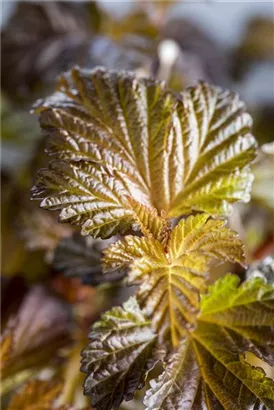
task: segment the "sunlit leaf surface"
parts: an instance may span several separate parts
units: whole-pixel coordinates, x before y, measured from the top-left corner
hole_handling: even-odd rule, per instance
[[[151,382],[151,389],[146,393],[145,402],[147,410],[201,410],[237,410],[256,409],[269,410],[274,408],[274,381],[266,377],[263,370],[252,366],[245,361],[245,353],[250,350],[258,357],[273,365],[274,349],[274,291],[273,286],[266,285],[264,281],[258,278],[245,282],[239,286],[239,279],[235,276],[228,275],[211,287],[209,295],[202,297],[202,309],[197,328],[181,344],[178,350],[170,355],[168,362],[162,374],[156,379]]]
[[[137,298],[146,315],[152,318],[152,323],[157,331],[164,335],[167,331],[171,333],[172,344],[177,345],[181,337],[185,335],[186,328],[195,324],[197,312],[199,308],[199,293],[206,290],[206,283],[209,264],[213,259],[244,263],[244,256],[241,241],[234,232],[225,227],[224,221],[211,219],[205,214],[200,214],[195,217],[191,216],[182,220],[171,232],[166,246],[150,236],[146,237],[127,236],[122,240],[110,246],[105,252],[103,262],[105,271],[129,269],[129,283],[140,283],[137,294]]]
[[[174,94],[162,83],[147,79],[137,79],[132,73],[109,71],[99,68],[92,71],[86,71],[75,68],[60,78],[56,93],[36,104],[36,110],[40,115],[41,125],[49,140],[47,152],[56,158],[48,168],[40,171],[33,192],[33,198],[41,200],[41,207],[60,211],[60,220],[80,224],[84,234],[106,238],[117,232],[124,233],[134,226],[134,213],[128,197],[148,207],[157,209],[159,216],[164,210],[168,217],[176,217],[194,210],[207,212],[215,216],[223,216],[230,213],[232,201],[249,201],[252,178],[248,165],[254,157],[255,141],[250,132],[252,121],[243,104],[236,94],[202,82],[180,94]]]

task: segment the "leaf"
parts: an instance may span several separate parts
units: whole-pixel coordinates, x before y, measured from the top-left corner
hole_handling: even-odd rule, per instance
[[[105,31],[110,37],[117,41],[120,41],[124,38],[131,37],[138,37],[152,40],[158,37],[159,31],[154,23],[145,9],[137,5],[137,8],[121,18],[117,19],[117,16],[113,15],[107,15],[108,18],[103,21]]]
[[[136,390],[142,388],[144,384],[147,371],[151,368],[156,360],[153,357],[153,349],[155,345],[157,337],[152,331],[150,327],[150,322],[145,319],[135,299],[131,298],[121,307],[114,308],[103,315],[100,321],[95,324],[90,335],[91,343],[86,347],[82,353],[82,366],[81,370],[88,375],[85,381],[84,388],[84,394],[91,396],[92,405],[98,410],[105,410],[118,409],[120,404],[124,400],[131,400]]]
[[[141,228],[143,235],[154,238],[165,245],[168,239],[171,229],[171,225],[170,220],[168,220],[162,211],[162,215],[158,215],[157,209],[147,207],[138,202],[131,198],[128,198],[130,204],[134,212],[134,217],[137,223]]]
[[[111,71],[100,68],[89,71],[74,69],[60,77],[56,93],[36,104],[36,112],[40,114],[41,126],[49,140],[47,153],[57,158],[47,169],[40,172],[36,186],[33,190],[33,198],[42,200],[41,206],[48,209],[60,210],[60,220],[80,224],[83,233],[105,238],[117,232],[124,233],[132,226],[135,217],[128,197],[147,207],[157,210],[159,216],[164,211],[168,217],[175,217],[195,211],[204,211],[216,216],[225,216],[231,212],[231,203],[240,200],[249,201],[252,178],[248,165],[254,158],[256,143],[250,132],[252,121],[243,104],[235,94],[201,82],[177,96],[166,88],[164,83],[146,79],[138,79],[131,73]]]
[[[45,3],[34,3],[22,2],[17,4],[1,33],[2,45],[1,54],[3,62],[1,76],[3,89],[13,98],[18,97],[23,100],[34,95],[38,87],[52,86],[54,80],[60,71],[68,68],[71,64],[87,62],[87,57],[93,30],[89,23],[87,11],[84,6],[63,2],[55,2],[51,2],[51,7]]]
[[[262,260],[260,261],[254,261],[249,268],[246,273],[246,278],[249,279],[255,277],[263,278],[266,282],[270,284],[274,284],[274,257],[273,255],[269,255]]]
[[[196,410],[201,409],[205,410],[222,409],[228,410],[261,409],[267,410],[273,408],[274,402],[274,381],[266,377],[262,369],[251,366],[244,358],[247,351],[251,351],[257,356],[273,365],[274,349],[274,313],[274,288],[258,278],[245,282],[239,286],[239,277],[227,275],[216,282],[210,289],[209,294],[202,297],[201,312],[198,322],[197,328],[182,341],[177,351],[171,354],[164,370],[157,379],[150,382],[151,386],[144,400],[147,410],[168,410],[173,409]]]
[[[168,240],[167,247],[151,237],[141,237],[127,236],[122,240],[112,245],[104,251],[103,266],[104,271],[121,270],[129,269],[129,283],[140,283],[137,295],[137,299],[145,314],[151,318],[153,327],[163,338],[166,332],[171,332],[171,338],[173,346],[178,345],[180,338],[185,336],[186,327],[195,325],[199,303],[199,293],[206,290],[206,283],[209,264],[213,259],[244,263],[244,256],[241,242],[236,233],[225,227],[225,221],[209,219],[209,215],[199,214],[183,220],[173,229]]]
[[[21,219],[22,227],[22,231],[21,235],[25,242],[26,248],[32,251],[37,250],[44,250],[46,254],[46,260],[51,263],[52,257],[53,252],[61,238],[67,237],[71,235],[71,227],[67,225],[62,225],[57,222],[51,215],[42,210],[36,210],[31,212],[23,212]]]
[[[5,368],[5,367],[7,363],[10,359],[12,355],[13,341],[12,332],[8,332],[10,333],[4,334],[1,338],[0,353],[1,365],[1,369]]]
[[[257,162],[253,164],[252,170],[255,177],[254,183],[252,191],[252,199],[272,211],[274,210],[274,192],[273,188],[274,184],[274,172],[273,168],[274,158],[274,142],[262,145],[260,151],[260,155]]]
[[[103,238],[107,238],[113,235],[117,230],[118,225],[120,233],[126,232],[130,228],[131,224],[133,211],[123,206],[123,198],[121,194],[124,188],[121,182],[115,179],[108,170],[99,165],[92,163],[82,162],[78,165],[71,165],[64,161],[55,161],[50,163],[49,169],[43,169],[39,172],[36,186],[34,190],[33,198],[42,198],[46,195],[49,195],[41,202],[41,206],[48,209],[57,210],[62,208],[60,215],[60,222],[68,221],[74,224],[82,223],[82,235],[92,234],[95,238],[99,236]]]
[[[3,143],[11,144],[16,144],[21,151],[26,145],[29,150],[29,144],[33,143],[33,142],[39,133],[39,126],[37,122],[33,116],[28,112],[24,110],[19,110],[18,107],[13,106],[6,96],[1,91],[1,135]],[[2,167],[6,167],[11,166],[5,158],[2,159],[6,163],[2,163]],[[14,167],[14,164],[11,165]]]
[[[63,364],[61,373],[59,377],[61,377],[63,382],[63,388],[53,409],[64,410],[75,410],[79,409],[84,410],[84,404],[86,407],[88,403],[88,399],[83,397],[83,390],[84,374],[80,372],[79,365],[80,358],[81,352],[84,347],[86,342],[86,338],[78,335],[78,336],[74,343],[71,347],[66,353],[65,360]],[[88,408],[92,410],[91,407]]]
[[[62,384],[55,381],[51,381],[33,380],[26,384],[19,393],[18,393],[13,397],[9,406],[7,410],[53,410],[53,404],[56,399],[59,395],[62,388]]]
[[[233,58],[234,58],[233,65],[235,80],[242,80],[247,74],[256,62],[273,62],[274,49],[273,40],[272,42],[274,26],[271,16],[254,16],[249,20],[242,39],[237,49],[235,50]]]
[[[9,319],[4,329],[1,344],[1,350],[4,355],[2,374],[2,383],[7,378],[14,375],[21,370],[32,368],[38,368],[50,362],[60,347],[62,347],[68,343],[69,319],[69,314],[64,304],[52,296],[41,286],[35,286],[26,295],[16,315],[12,315]]]
[[[5,277],[2,273],[1,278],[1,325],[3,330],[6,325],[8,320],[9,320],[10,316],[16,313],[24,298],[29,289],[29,288],[24,277],[18,275],[11,277]]]
[[[166,364],[165,369],[156,380],[150,380],[151,389],[147,391],[144,401],[147,410],[168,410],[172,409],[177,410],[182,409],[187,410],[192,409],[192,405],[196,395],[200,381],[200,371],[193,348],[192,348],[190,340],[185,340],[177,352],[173,353],[169,358]],[[202,406],[199,408],[205,410]]]
[[[102,252],[109,242],[110,241],[95,240],[90,237],[84,237],[77,233],[76,233],[70,237],[62,239],[56,249],[54,255],[53,265],[56,270],[64,272],[65,276],[73,277],[77,276],[81,277],[84,282],[94,286],[107,282],[115,282],[121,280],[124,276],[123,272],[111,273],[111,275],[106,274],[102,275],[101,262]]]

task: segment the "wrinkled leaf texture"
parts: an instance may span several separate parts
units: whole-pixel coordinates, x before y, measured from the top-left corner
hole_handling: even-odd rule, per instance
[[[140,284],[137,294],[137,299],[144,312],[151,320],[155,331],[165,338],[167,332],[170,334],[173,346],[178,345],[179,341],[185,334],[187,328],[195,325],[200,303],[200,292],[205,292],[207,288],[207,276],[209,269],[209,264],[212,260],[229,261],[244,264],[244,259],[243,245],[236,233],[225,227],[225,221],[211,219],[205,214],[199,214],[181,220],[177,226],[171,231],[166,244],[159,241],[150,236],[146,237],[127,236],[122,240],[111,245],[104,251],[103,266],[104,271],[111,277],[111,270],[120,271],[128,268],[129,283]]]
[[[151,388],[147,392],[144,400],[147,410],[201,410],[244,410],[253,409],[270,410],[274,408],[274,381],[266,377],[262,369],[251,365],[245,361],[245,352],[251,352],[261,359],[274,366],[274,288],[258,277],[239,285],[239,277],[228,275],[215,283],[210,289],[210,294],[202,298],[201,312],[197,328],[183,340],[178,350],[171,354],[163,372],[158,378],[150,382]]]
[[[55,94],[36,103],[36,110],[40,115],[41,126],[48,138],[47,153],[55,158],[46,169],[40,170],[32,198],[41,200],[41,207],[53,210],[60,210],[60,220],[81,225],[83,234],[106,238],[118,232],[123,234],[136,225],[135,214],[129,197],[149,208],[156,209],[159,215],[164,211],[169,218],[176,217],[195,211],[204,211],[214,216],[225,216],[231,212],[231,203],[240,200],[249,201],[252,178],[248,165],[254,157],[256,142],[250,131],[252,120],[236,94],[205,83],[199,83],[179,94],[175,94],[168,90],[164,83],[148,79],[138,79],[130,72],[118,72],[99,68],[89,71],[76,68],[61,76]]]
[[[141,389],[144,385],[147,371],[152,367],[156,360],[153,356],[153,349],[155,348],[157,337],[155,333],[151,330],[150,323],[144,316],[141,311],[135,298],[132,297],[121,307],[114,308],[103,315],[100,321],[95,324],[90,335],[91,343],[82,351],[82,371],[88,374],[84,386],[84,393],[91,396],[92,405],[101,410],[105,410],[118,409],[120,404],[124,400],[131,400],[136,390]]]

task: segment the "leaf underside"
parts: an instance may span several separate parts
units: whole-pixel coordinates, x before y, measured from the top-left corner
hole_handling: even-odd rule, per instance
[[[145,402],[146,410],[214,410],[241,410],[254,409],[269,410],[274,408],[274,381],[266,377],[263,370],[252,366],[245,361],[245,352],[250,351],[269,364],[274,365],[274,291],[273,286],[266,285],[262,279],[256,278],[246,282],[239,286],[239,279],[235,276],[228,275],[211,287],[209,295],[204,297],[202,301],[202,309],[197,328],[181,344],[178,350],[171,354],[164,371],[158,378],[150,382],[152,388],[146,393]]]
[[[230,213],[232,203],[239,200],[249,201],[252,178],[248,165],[254,157],[256,142],[250,131],[252,120],[236,94],[202,82],[176,95],[167,89],[164,83],[146,79],[137,79],[132,73],[109,71],[99,68],[88,72],[75,68],[60,78],[56,92],[50,97],[37,102],[36,110],[40,115],[41,126],[48,138],[47,153],[55,158],[48,168],[40,171],[33,192],[33,198],[41,200],[41,206],[53,210],[60,210],[60,220],[82,225],[82,233],[104,238],[109,237],[117,232],[122,234],[135,227],[136,219],[130,198],[149,208],[154,209],[160,214],[163,210],[168,217],[175,217],[195,211],[203,211],[215,216],[224,216]]]
[[[91,396],[92,405],[98,409],[105,410],[118,409],[120,404],[124,400],[131,400],[136,390],[140,389],[144,386],[146,374],[156,361],[153,354],[157,338],[151,329],[150,322],[145,319],[135,299],[131,298],[121,307],[114,308],[103,315],[100,321],[96,323],[90,336],[91,342],[82,352],[82,366],[81,370],[88,375],[84,384],[84,393]]]
[[[119,270],[128,269],[129,282],[140,284],[137,294],[137,299],[145,314],[151,319],[154,329],[163,339],[168,331],[170,334],[173,346],[178,345],[180,338],[184,337],[187,328],[195,325],[197,313],[199,309],[199,294],[206,290],[206,283],[209,264],[213,259],[244,263],[244,256],[242,244],[236,233],[225,227],[225,221],[211,219],[205,214],[198,214],[181,221],[171,232],[166,245],[150,237],[127,236],[122,240],[111,245],[104,251],[103,268],[110,276],[112,270]]]

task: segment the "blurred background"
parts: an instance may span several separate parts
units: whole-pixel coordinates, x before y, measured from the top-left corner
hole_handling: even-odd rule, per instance
[[[88,2],[69,2],[69,7],[59,2],[59,11],[53,1],[40,3],[44,11],[34,11],[36,2],[2,1],[2,13],[1,26],[4,31],[2,42],[2,90],[7,93],[8,87],[30,107],[35,98],[44,95],[38,91],[37,85],[43,76],[44,86],[53,85],[57,73],[76,64],[84,65],[90,68],[99,64],[114,68],[137,69],[146,71],[159,77],[156,72],[160,53],[159,46],[166,39],[173,39],[180,48],[173,69],[178,74],[185,76],[185,83],[192,83],[202,78],[221,85],[227,85],[241,93],[243,99],[253,108],[258,108],[258,104],[267,107],[273,106],[274,92],[273,58],[274,38],[273,29],[274,3],[259,1],[237,1],[174,2],[168,2],[100,1],[91,6]],[[30,152],[29,146],[14,150],[12,144],[5,141],[2,160],[5,166],[9,167],[11,157],[19,168]],[[89,17],[80,11],[82,7],[88,9]],[[66,9],[63,14],[60,9]]]
[[[56,215],[39,209],[37,204],[29,202],[30,192],[37,170],[48,163],[44,155],[45,142],[36,116],[29,113],[35,100],[52,93],[58,74],[76,65],[90,69],[98,65],[120,70],[134,70],[138,76],[148,76],[166,81],[171,89],[177,92],[201,79],[240,93],[254,119],[254,132],[259,144],[258,158],[252,166],[255,177],[251,203],[236,205],[229,223],[241,236],[245,243],[249,264],[255,263],[250,272],[265,270],[274,279],[274,259],[259,262],[273,253],[274,197],[274,2],[237,1],[171,2],[134,1],[62,2],[30,2],[2,1],[1,38],[1,209],[2,261],[1,273],[2,291],[2,329],[5,351],[9,360],[3,362],[2,385],[1,394],[5,408],[16,388],[38,374],[64,374],[65,386],[61,398],[61,404],[72,404],[81,408],[87,404],[81,393],[82,376],[79,372],[79,357],[81,348],[85,344],[90,325],[104,310],[125,300],[132,289],[122,287],[118,284],[109,288],[97,288],[101,253],[107,242],[80,237],[78,230],[69,226],[57,223]],[[229,271],[238,273],[243,280],[245,274],[240,267],[225,264],[221,268],[212,268],[211,279]],[[11,355],[9,342],[15,333],[17,342]],[[137,400],[131,408],[137,410],[143,408]],[[122,409],[131,409],[128,402]],[[14,328],[14,317],[19,325]]]

